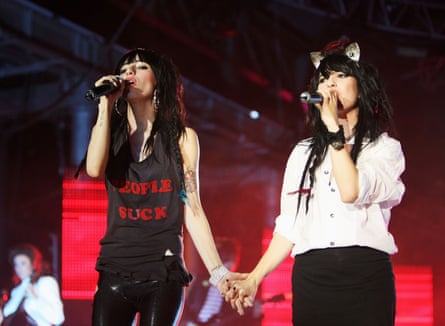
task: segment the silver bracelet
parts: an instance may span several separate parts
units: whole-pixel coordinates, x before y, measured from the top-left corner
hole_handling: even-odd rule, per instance
[[[223,265],[221,265],[212,270],[211,275],[209,281],[212,285],[216,287],[217,285],[224,276],[229,273],[229,270]]]

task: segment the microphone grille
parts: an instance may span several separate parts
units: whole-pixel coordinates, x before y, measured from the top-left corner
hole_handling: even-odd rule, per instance
[[[300,101],[304,103],[308,103],[310,101],[311,97],[310,93],[306,91],[300,94]]]

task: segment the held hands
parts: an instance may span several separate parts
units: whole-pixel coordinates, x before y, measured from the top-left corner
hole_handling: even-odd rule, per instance
[[[255,296],[258,288],[258,284],[253,278],[249,278],[249,274],[240,274],[244,277],[241,279],[235,279],[229,282],[229,290],[225,294],[225,301],[230,303],[233,309],[237,311],[239,315],[244,315],[245,308],[252,307],[253,305]]]
[[[223,277],[221,277],[217,283],[212,280],[218,274],[222,272],[216,270],[210,279],[210,283],[216,286],[221,295],[224,296],[226,302],[230,302],[233,309],[237,311],[240,315],[244,315],[244,309],[253,306],[254,299],[258,288],[257,282],[252,278],[249,279],[249,273],[243,273],[231,272],[226,269]],[[218,269],[223,269],[223,266]]]
[[[237,280],[243,280],[247,278],[248,274],[246,273],[242,273],[232,272],[230,271],[218,282],[217,287],[218,290],[222,296],[226,297],[227,293],[231,290],[231,283]]]

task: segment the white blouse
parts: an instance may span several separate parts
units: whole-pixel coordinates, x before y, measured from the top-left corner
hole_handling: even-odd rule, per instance
[[[388,230],[391,208],[399,204],[405,191],[405,187],[400,178],[405,168],[405,159],[399,142],[384,133],[374,142],[366,145],[360,153],[356,164],[359,174],[359,196],[354,203],[342,203],[334,177],[331,178],[332,167],[329,152],[315,173],[315,181],[310,193],[301,196],[300,208],[297,215],[298,191],[302,173],[309,154],[309,140],[304,140],[297,144],[290,155],[286,166],[282,188],[280,213],[276,220],[275,231],[294,243],[292,256],[306,252],[312,249],[352,246],[356,245],[371,247],[392,254],[398,251],[393,237]],[[306,215],[306,196],[311,196],[308,211]]]
[[[37,297],[29,295],[27,289],[30,283],[30,279],[23,280],[20,284],[11,291],[10,300],[5,304],[3,312],[5,317],[15,313],[23,299],[23,307],[26,313],[35,321],[38,326],[45,326],[58,325],[64,322],[63,304],[60,295],[59,286],[55,278],[51,276],[42,276],[33,284]]]

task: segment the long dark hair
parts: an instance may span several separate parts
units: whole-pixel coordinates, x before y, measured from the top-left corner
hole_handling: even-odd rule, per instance
[[[119,75],[121,67],[126,64],[134,62],[138,59],[149,64],[154,74],[156,82],[157,102],[156,108],[157,112],[150,135],[147,140],[144,146],[144,151],[151,151],[153,148],[155,136],[158,132],[164,140],[165,151],[170,159],[174,159],[176,164],[182,191],[184,187],[183,161],[179,146],[179,139],[185,132],[185,108],[183,98],[183,85],[177,68],[170,59],[151,50],[140,48],[136,48],[125,54],[118,62],[115,69],[115,74]],[[112,150],[117,151],[120,146],[119,139],[126,139],[127,135],[127,121],[126,110],[122,112],[115,110],[112,112],[111,129]],[[122,97],[116,104],[118,108],[126,101]]]
[[[327,56],[321,61],[310,82],[310,89],[311,93],[315,93],[318,87],[319,81],[321,76],[328,78],[333,71],[345,73],[346,75],[354,77],[357,81],[358,95],[358,121],[354,128],[355,136],[355,141],[351,151],[351,158],[355,164],[360,152],[364,145],[365,138],[367,143],[372,143],[385,131],[391,132],[395,129],[392,117],[393,109],[391,105],[382,80],[376,68],[369,64],[362,62],[357,62],[352,60],[345,55],[333,53]],[[308,108],[308,120],[312,129],[312,137],[310,141],[310,153],[306,162],[299,187],[298,209],[299,208],[306,178],[309,177],[309,188],[312,189],[315,179],[315,172],[325,158],[329,144],[327,139],[328,131],[321,118],[319,110],[315,105],[310,104]],[[310,196],[306,196],[306,212],[308,209],[308,205]]]
[[[144,151],[150,151],[153,149],[155,136],[158,133],[164,141],[165,151],[170,159],[174,160],[176,164],[182,191],[184,188],[183,161],[179,146],[179,139],[185,133],[186,121],[186,113],[183,98],[183,85],[177,68],[170,58],[157,53],[154,51],[142,48],[136,48],[126,53],[118,62],[115,68],[115,74],[119,76],[122,65],[134,62],[138,60],[149,64],[154,74],[156,82],[157,102],[157,114],[149,137],[144,145]],[[120,110],[121,106],[126,108],[126,102],[124,98],[120,98],[115,105],[116,110],[113,110],[111,117],[111,150],[115,152],[119,149],[123,141],[127,141],[127,114],[126,110]],[[85,160],[78,169],[83,168],[85,164]]]
[[[48,267],[43,260],[42,254],[39,249],[35,246],[31,244],[27,243],[23,243],[16,246],[10,250],[9,255],[9,259],[10,265],[14,267],[14,261],[15,257],[19,255],[23,255],[28,257],[31,263],[33,270],[31,278],[31,282],[34,283],[38,280],[40,276],[45,275],[49,273]],[[15,272],[12,279],[14,284],[19,284],[21,281]]]

